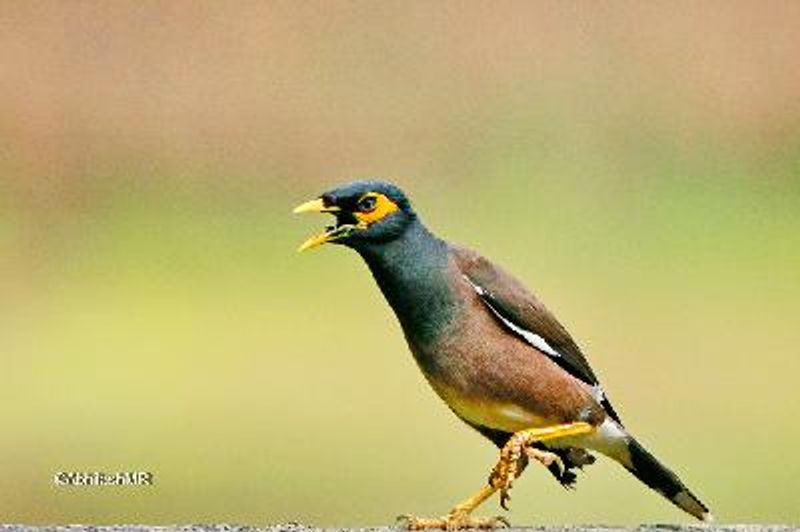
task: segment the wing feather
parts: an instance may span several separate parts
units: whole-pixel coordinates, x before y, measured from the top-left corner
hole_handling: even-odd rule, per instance
[[[612,418],[621,423],[617,414],[605,395],[594,372],[579,347],[567,331],[537,297],[518,280],[474,251],[463,248],[453,248],[453,255],[462,274],[473,287],[487,307],[511,332],[519,336],[542,352],[571,375],[594,388],[597,398]]]

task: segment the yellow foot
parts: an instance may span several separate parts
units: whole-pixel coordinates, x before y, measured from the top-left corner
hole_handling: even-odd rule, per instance
[[[552,452],[538,449],[534,447],[526,447],[524,450],[529,459],[535,459],[543,465],[549,468],[553,463],[557,464],[559,469],[563,471],[565,467],[563,461],[559,456]]]
[[[498,489],[500,493],[500,503],[502,508],[508,510],[507,504],[510,499],[509,491],[511,490],[514,480],[521,475],[528,463],[527,442],[521,437],[515,435],[510,438],[501,451],[499,460],[493,469],[490,475],[489,480],[490,485]]]
[[[510,527],[509,522],[502,517],[492,517],[488,518],[480,517],[473,517],[464,512],[451,512],[446,515],[438,518],[422,518],[409,515],[405,515],[398,517],[397,522],[398,527],[408,530],[443,530],[447,531],[466,530],[491,530]]]
[[[531,446],[538,441],[545,441],[562,437],[583,434],[592,430],[591,426],[582,422],[572,423],[539,429],[530,429],[517,432],[510,438],[501,451],[499,460],[493,469],[489,481],[490,485],[500,491],[500,502],[502,507],[507,510],[507,504],[510,499],[509,493],[514,481],[523,471],[527,465],[528,458],[533,458],[547,466],[556,462],[563,471],[563,463],[559,457],[551,452],[539,450]]]

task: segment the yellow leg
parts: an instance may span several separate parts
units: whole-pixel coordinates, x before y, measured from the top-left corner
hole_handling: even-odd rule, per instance
[[[499,527],[508,526],[508,522],[501,517],[487,518],[472,517],[471,513],[497,491],[501,491],[501,504],[507,509],[505,503],[509,499],[508,492],[511,488],[513,481],[522,471],[520,463],[524,454],[538,460],[546,465],[552,460],[558,460],[557,455],[529,447],[533,442],[546,441],[564,437],[588,433],[594,428],[586,423],[578,422],[537,429],[528,429],[515,433],[502,449],[498,463],[494,467],[488,484],[472,496],[458,504],[444,516],[437,518],[421,518],[410,516],[400,516],[399,521],[409,530],[439,529],[444,530],[475,529],[494,529]]]
[[[490,484],[500,490],[501,506],[507,510],[507,503],[510,499],[508,493],[512,486],[513,482],[522,472],[527,462],[523,459],[523,455],[535,458],[546,465],[548,461],[559,460],[556,455],[530,447],[533,443],[540,442],[589,433],[595,428],[591,425],[583,422],[576,422],[542,428],[536,428],[519,431],[513,435],[501,450],[500,459],[494,468],[490,477]]]

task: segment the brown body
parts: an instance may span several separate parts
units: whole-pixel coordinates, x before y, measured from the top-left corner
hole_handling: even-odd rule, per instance
[[[466,277],[478,261],[463,260],[473,253],[465,250],[455,250],[450,266],[453,270],[452,287],[464,303],[459,318],[451,323],[445,333],[428,346],[409,345],[428,381],[436,392],[454,411],[457,415],[472,425],[511,433],[528,428],[549,426],[575,421],[584,421],[598,426],[606,416],[605,412],[594,398],[589,386],[567,373],[545,354],[518,336],[509,333],[508,328],[490,311]]]

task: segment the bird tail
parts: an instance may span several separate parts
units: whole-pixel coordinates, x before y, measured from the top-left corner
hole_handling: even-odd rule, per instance
[[[713,521],[713,517],[709,510],[682,482],[675,473],[662,464],[639,443],[634,438],[629,437],[626,443],[630,459],[623,462],[623,466],[645,484],[661,494],[678,507],[697,518],[707,522]]]

